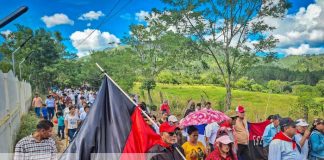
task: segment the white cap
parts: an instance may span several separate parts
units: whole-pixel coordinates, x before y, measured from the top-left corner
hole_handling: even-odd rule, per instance
[[[296,120],[296,126],[299,126],[306,127],[310,125],[303,119],[300,119]]]
[[[178,122],[178,118],[177,120],[176,116],[172,115],[168,117],[168,121],[171,122],[176,123],[174,122]]]

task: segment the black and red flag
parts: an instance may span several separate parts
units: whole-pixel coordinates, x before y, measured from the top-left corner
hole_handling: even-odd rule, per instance
[[[262,140],[263,133],[267,125],[268,125],[271,123],[268,119],[267,121],[255,123],[248,122],[249,134],[249,148],[251,159],[256,160],[267,160],[268,158],[268,156],[266,152],[265,153],[262,144],[263,146],[263,138]]]
[[[146,123],[143,118],[141,111],[114,83],[109,78],[105,77],[100,88],[97,98],[88,115],[74,139],[60,158],[62,160],[66,160],[75,159],[79,160],[100,159],[126,159],[123,153],[145,153],[152,146],[162,140],[160,136],[153,131]],[[131,157],[127,156],[127,159],[132,159]],[[101,153],[99,154],[93,154],[95,153]]]

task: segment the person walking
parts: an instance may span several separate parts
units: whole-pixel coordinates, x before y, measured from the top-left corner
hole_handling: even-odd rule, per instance
[[[237,160],[237,157],[234,151],[233,150],[233,146],[232,148],[233,142],[228,135],[223,135],[216,139],[215,146],[215,150],[209,154],[206,160]]]
[[[309,141],[310,141],[310,145],[309,160],[323,160],[324,158],[324,120],[320,118],[314,120]]]
[[[297,130],[295,135],[294,138],[301,148],[301,154],[299,155],[297,160],[307,160],[309,150],[308,139],[310,135],[310,133],[307,129],[307,127],[310,125],[303,119],[299,119],[297,120],[296,121],[296,128]]]
[[[78,126],[80,122],[78,114],[75,112],[75,108],[74,106],[70,106],[69,109],[69,113],[70,114],[66,115],[64,123],[66,127],[65,130],[65,131],[68,135],[69,139],[69,142],[73,142],[72,141],[77,130]]]
[[[297,160],[300,153],[300,147],[293,138],[296,133],[296,124],[291,118],[287,117],[288,118],[282,118],[280,121],[280,127],[281,131],[277,134],[275,136],[271,142],[270,143],[269,149],[268,160]]]
[[[42,98],[38,96],[40,95],[37,93],[35,93],[35,97],[33,98],[32,105],[34,107],[34,111],[35,111],[37,117],[40,118],[41,106],[42,108],[43,103]]]
[[[245,117],[245,109],[243,106],[239,106],[236,108],[237,118],[234,127],[235,131],[234,136],[236,137],[238,146],[237,155],[238,159],[248,160],[250,159],[250,155],[248,145],[249,139],[249,135],[247,121]]]
[[[17,143],[15,147],[14,160],[37,159],[54,159],[58,158],[56,156],[57,150],[55,142],[51,137],[53,132],[53,127],[54,127],[53,123],[47,120],[42,120],[40,121],[39,121],[36,127],[36,131],[32,134],[23,138]]]
[[[185,154],[186,160],[204,160],[206,157],[207,152],[205,147],[202,142],[198,141],[198,130],[197,128],[193,126],[189,126],[187,131],[189,136],[189,141],[185,142],[182,146],[183,149]]]
[[[58,132],[57,134],[60,139],[61,137],[61,141],[63,139],[65,139],[65,132],[64,134],[65,129],[64,118],[63,114],[60,110],[60,112],[57,112],[58,126]]]
[[[54,116],[55,108],[55,100],[52,95],[48,95],[46,101],[45,99],[46,108],[47,106],[48,117],[51,122]]]
[[[267,125],[263,133],[263,137],[262,135],[263,141],[263,146],[266,156],[268,153],[269,149],[269,145],[275,135],[280,132],[280,125],[279,127],[280,120],[280,116],[278,115],[274,115],[272,116],[273,122],[271,124]]]
[[[153,160],[183,160],[183,152],[184,154],[182,147],[177,144],[177,138],[176,134],[178,129],[180,129],[176,126],[173,126],[168,123],[169,122],[165,122],[160,125],[159,130],[162,140],[160,143],[156,144],[153,146],[148,150],[149,156],[153,156],[148,159]]]
[[[205,139],[207,150],[208,153],[212,152],[214,150],[214,146],[217,135],[217,134],[219,127],[218,123],[216,122],[215,122],[208,124],[205,128]]]
[[[164,100],[161,106],[160,105],[160,110],[161,112],[166,111],[169,116],[170,114],[170,108],[168,102],[168,100]]]

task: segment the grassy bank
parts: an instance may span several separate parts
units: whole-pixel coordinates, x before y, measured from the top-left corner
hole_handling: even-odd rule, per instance
[[[212,103],[213,108],[219,110],[223,110],[225,95],[226,91],[224,87],[219,87],[211,85],[183,85],[161,84],[157,84],[156,88],[153,92],[153,98],[154,104],[159,105],[161,101],[160,91],[164,98],[169,100],[171,106],[171,110],[178,115],[182,115],[186,107],[188,100],[192,98],[195,102],[200,102],[203,97],[207,101],[213,102]],[[233,90],[232,94],[233,98],[232,103],[233,108],[238,105],[242,105],[246,107],[248,119],[251,121],[257,121],[261,119],[265,119],[269,115],[278,113],[283,116],[294,116],[289,114],[289,110],[295,102],[296,104],[297,96],[282,94],[271,94],[265,93],[244,91],[238,90]],[[144,94],[139,88],[141,84],[136,83],[133,89],[133,93],[137,93],[141,96],[141,100],[148,102],[146,91]],[[318,100],[324,100],[324,98],[315,98]]]
[[[28,110],[30,111],[26,114],[22,116],[20,129],[17,135],[16,142],[17,142],[21,139],[31,134],[35,131],[37,123],[38,123],[38,118],[36,116],[34,111],[32,110]]]

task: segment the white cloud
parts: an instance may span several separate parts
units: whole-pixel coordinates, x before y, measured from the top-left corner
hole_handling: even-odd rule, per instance
[[[78,56],[81,57],[89,54],[89,51],[98,50],[102,50],[109,47],[114,47],[118,46],[118,42],[119,44],[121,40],[114,35],[108,32],[102,32],[99,30],[90,29],[86,29],[83,31],[77,31],[71,34],[70,37],[72,44],[78,51]],[[82,44],[81,42],[92,32],[93,32],[91,36],[86,39]]]
[[[298,48],[292,47],[286,48],[288,49],[283,49],[282,51],[288,55],[296,55],[313,54],[319,54],[324,52],[324,48],[311,48],[309,44],[301,44]]]
[[[1,31],[0,33],[3,35],[5,35],[5,37],[9,37],[7,36],[13,32],[10,30],[4,30],[6,31]]]
[[[91,25],[91,23],[87,23],[87,27],[90,27]]]
[[[140,22],[144,22],[146,19],[146,18],[150,16],[149,12],[141,10],[140,12],[136,13],[135,14],[135,19]]]
[[[45,23],[48,28],[58,25],[68,24],[70,25],[74,25],[74,21],[70,19],[69,18],[68,16],[62,13],[57,13],[51,16],[45,16],[41,17],[41,20]]]
[[[88,20],[92,21],[93,20],[97,20],[101,17],[105,15],[101,12],[103,11],[96,11],[98,12],[94,11],[90,11],[88,12],[83,14],[77,19],[82,20]]]

